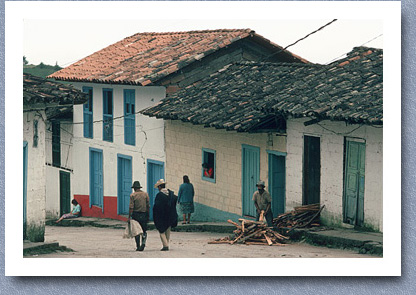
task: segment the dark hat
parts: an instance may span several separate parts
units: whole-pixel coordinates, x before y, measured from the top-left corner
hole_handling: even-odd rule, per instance
[[[139,181],[134,181],[133,186],[132,184],[132,188],[142,188]]]
[[[265,185],[265,182],[261,180],[259,180],[256,185],[257,187],[262,186],[264,189]]]

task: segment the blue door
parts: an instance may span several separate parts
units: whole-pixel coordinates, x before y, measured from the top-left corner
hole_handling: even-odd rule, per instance
[[[90,207],[94,205],[103,208],[103,164],[102,151],[97,149],[90,148]]]
[[[155,197],[159,190],[154,188],[154,184],[160,179],[164,179],[164,163],[162,162],[148,159],[147,164],[147,190],[149,195],[150,201],[150,219],[153,220],[153,206]]]
[[[275,153],[269,153],[269,191],[271,195],[272,199],[272,208],[273,218],[285,212],[285,157],[283,154]]]
[[[28,149],[28,145],[26,141],[24,141],[23,144],[23,239],[26,239],[26,234],[27,214],[27,167]]]
[[[118,169],[117,173],[118,179],[118,215],[125,215],[129,213],[129,198],[132,191],[131,187],[132,185],[132,158],[129,156],[120,155],[120,153],[117,157]]]
[[[260,164],[259,166],[260,158],[260,149],[257,147],[246,145],[242,145],[242,197],[243,211],[243,215],[255,217],[256,215],[256,209],[253,201],[252,200],[253,193],[257,190],[256,184],[259,180],[260,174]]]

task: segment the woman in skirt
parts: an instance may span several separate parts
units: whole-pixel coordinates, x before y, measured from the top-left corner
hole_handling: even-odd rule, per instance
[[[183,184],[180,185],[178,193],[178,202],[180,205],[180,209],[183,215],[183,220],[182,224],[190,223],[190,219],[191,215],[194,211],[194,205],[193,201],[194,195],[194,188],[192,184],[191,184],[187,175],[183,175]]]

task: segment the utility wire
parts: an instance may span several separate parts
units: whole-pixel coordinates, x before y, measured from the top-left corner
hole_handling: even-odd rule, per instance
[[[358,46],[359,47],[363,46],[380,37],[383,36],[383,33],[373,38]],[[349,51],[335,58],[330,61],[325,63],[325,65],[327,65],[335,61],[344,56],[348,53],[351,51]]]
[[[294,42],[295,43],[290,44],[284,48],[277,52],[271,54],[263,59],[263,61],[267,60],[268,59],[272,56],[276,55],[284,51],[288,48],[292,46],[305,39],[321,30],[330,25],[336,21],[337,21],[337,19],[333,19],[333,20],[326,24],[322,26],[316,30],[310,33]]]

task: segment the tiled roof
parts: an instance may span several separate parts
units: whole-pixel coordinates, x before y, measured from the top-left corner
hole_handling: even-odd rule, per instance
[[[263,121],[275,115],[282,116],[286,118],[291,116],[346,121],[351,123],[382,124],[383,118],[383,100],[382,96],[383,80],[382,71],[383,51],[379,49],[365,48],[355,48],[346,58],[328,65],[320,65],[292,63],[265,63],[241,62],[229,65],[199,83],[181,90],[171,97],[165,99],[158,104],[143,111],[145,115],[167,119],[180,120],[209,127],[222,128],[239,131],[250,131]]]
[[[249,29],[241,29],[223,30],[213,30],[163,33],[139,33],[124,39],[101,50],[49,76],[58,80],[79,81],[101,83],[148,85],[204,57],[241,39],[252,37],[262,43],[273,47],[276,51],[282,48]],[[288,56],[299,62],[306,62],[306,61],[287,51]]]
[[[85,94],[69,85],[47,80],[46,79],[28,74],[23,74],[23,102],[25,108],[29,108],[34,105],[42,105],[46,107],[59,106],[71,106],[74,104],[81,104],[86,102],[87,98]]]

